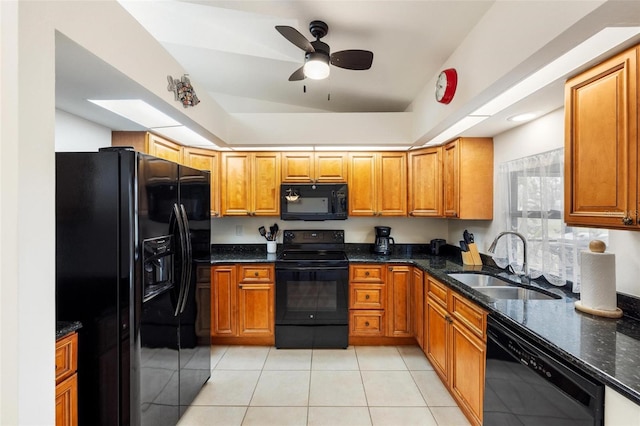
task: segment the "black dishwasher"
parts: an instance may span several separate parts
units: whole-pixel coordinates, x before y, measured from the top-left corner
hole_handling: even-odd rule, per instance
[[[524,337],[509,329],[492,317],[488,317],[487,332],[487,353],[483,424],[490,426],[520,426],[524,425],[567,426],[603,426],[604,388],[603,384],[574,370],[565,363],[538,348]]]

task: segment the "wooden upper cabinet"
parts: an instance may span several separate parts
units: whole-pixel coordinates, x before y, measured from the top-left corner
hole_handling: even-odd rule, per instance
[[[406,154],[402,152],[379,152],[373,153],[349,153],[349,216],[407,216],[407,187]]]
[[[280,154],[275,152],[261,152],[257,153],[243,152],[241,153],[223,153],[221,169],[222,176],[221,189],[221,203],[223,215],[276,216],[280,214],[279,200],[280,180]]]
[[[347,154],[344,152],[316,152],[314,155],[315,181],[321,183],[338,183],[347,182],[348,168]]]
[[[112,146],[132,146],[136,151],[152,155],[156,157],[161,158],[178,163],[182,163],[182,145],[154,134],[144,131],[112,131]]]
[[[282,182],[301,183],[339,183],[347,181],[347,166],[346,153],[342,152],[296,152],[286,153],[282,153]]]
[[[568,225],[613,228],[638,229],[638,77],[638,47],[623,52],[600,64],[568,80],[565,86],[565,220]]]
[[[408,175],[409,189],[408,212],[410,216],[423,217],[443,217],[442,192],[442,147],[433,147],[410,152],[409,157],[409,171]]]
[[[313,182],[315,177],[314,162],[314,155],[310,152],[294,152],[288,153],[282,153],[282,182]]]
[[[184,147],[183,152],[183,164],[190,167],[201,170],[205,170],[210,172],[210,180],[211,192],[210,201],[211,217],[216,217],[220,216],[220,165],[219,152],[210,150],[188,147]]]
[[[443,208],[445,217],[464,219],[480,219],[489,220],[493,218],[493,140],[489,138],[460,138],[445,145],[443,149]]]

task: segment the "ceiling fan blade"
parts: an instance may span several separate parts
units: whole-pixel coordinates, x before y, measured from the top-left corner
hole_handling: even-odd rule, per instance
[[[298,31],[294,28],[289,26],[275,26],[276,30],[281,34],[289,41],[301,49],[308,53],[315,52],[314,48],[308,40]]]
[[[373,59],[373,54],[371,51],[361,50],[343,50],[331,54],[330,61],[332,65],[342,68],[353,70],[366,70],[371,67]]]
[[[297,81],[304,80],[305,78],[304,70],[302,69],[305,67],[301,67],[298,69],[293,73],[291,75],[288,80],[291,81]]]

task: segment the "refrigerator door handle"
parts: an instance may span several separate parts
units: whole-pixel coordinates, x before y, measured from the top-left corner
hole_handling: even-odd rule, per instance
[[[182,214],[178,206],[175,202],[173,207],[179,234],[179,241],[181,256],[180,262],[181,268],[181,273],[179,285],[179,293],[174,314],[174,316],[178,316],[180,312],[180,308],[182,304],[182,301],[185,296],[185,277],[187,270],[184,264],[188,261],[187,256],[187,245],[185,239],[184,221],[182,219]]]
[[[182,313],[186,306],[187,298],[189,294],[190,288],[193,263],[192,245],[188,219],[187,215],[186,210],[183,204],[180,204],[181,216],[183,223],[183,227],[185,235],[186,250],[187,258],[187,263],[188,267],[182,269],[185,270],[185,289],[180,308],[180,313]]]

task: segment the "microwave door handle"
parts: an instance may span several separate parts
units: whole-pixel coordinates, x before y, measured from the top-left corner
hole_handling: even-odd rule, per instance
[[[180,308],[180,314],[184,311],[190,290],[192,271],[193,264],[192,245],[188,219],[185,207],[182,203],[180,206],[181,215],[185,237],[186,251],[186,269],[183,264],[183,270],[185,273],[184,292]]]
[[[178,316],[180,312],[180,308],[184,297],[185,285],[184,281],[185,279],[185,263],[187,259],[186,245],[184,229],[184,224],[180,210],[177,204],[174,202],[174,211],[178,228],[178,232],[179,236],[178,240],[181,257],[179,262],[175,262],[180,265],[180,269],[179,294],[175,309],[174,316]]]

